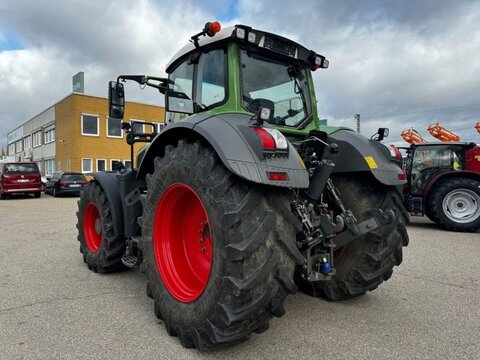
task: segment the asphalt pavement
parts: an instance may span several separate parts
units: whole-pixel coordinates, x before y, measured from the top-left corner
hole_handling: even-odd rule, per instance
[[[411,243],[404,251],[404,263],[394,271],[393,277],[368,295],[352,300],[333,303],[298,294],[287,299],[285,316],[271,321],[269,330],[261,335],[253,334],[249,341],[230,349],[209,353],[183,348],[177,339],[169,336],[160,320],[153,315],[153,301],[145,295],[146,280],[139,271],[128,271],[112,274],[95,274],[87,269],[79,252],[75,215],[77,198],[57,198],[42,194],[41,199],[17,198],[0,202],[0,359],[282,359],[480,359],[480,233],[468,234],[442,231],[425,218],[413,218],[408,228]]]

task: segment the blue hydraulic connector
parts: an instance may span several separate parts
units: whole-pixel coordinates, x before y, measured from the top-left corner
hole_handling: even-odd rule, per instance
[[[331,272],[332,268],[331,264],[329,263],[327,259],[323,259],[323,261],[321,265],[320,270],[321,272],[327,274]]]

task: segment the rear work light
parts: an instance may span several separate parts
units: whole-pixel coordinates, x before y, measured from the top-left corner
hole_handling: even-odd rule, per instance
[[[286,139],[282,133],[276,129],[260,127],[256,126],[249,127],[255,132],[256,132],[260,139],[262,144],[263,151],[272,152],[278,151],[282,152],[286,152],[288,148],[288,143]]]

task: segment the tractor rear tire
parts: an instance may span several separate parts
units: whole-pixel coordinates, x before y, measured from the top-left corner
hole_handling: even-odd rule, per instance
[[[430,191],[430,195],[427,206],[430,219],[446,230],[464,232],[475,232],[480,230],[480,181],[469,178],[450,178],[439,181]]]
[[[406,228],[409,216],[403,204],[402,196],[397,188],[384,186],[379,183],[369,175],[341,176],[335,175],[332,179],[340,194],[346,208],[351,210],[359,223],[369,218],[371,209],[379,208],[385,211],[394,210],[395,216],[390,224],[384,225],[336,250],[334,254],[334,266],[337,272],[330,281],[306,282],[297,276],[299,287],[302,291],[314,297],[321,297],[332,301],[349,299],[362,295],[377,288],[382,282],[387,280],[391,277],[394,266],[398,266],[402,261],[402,247],[408,245],[409,240]]]
[[[112,213],[107,198],[103,189],[98,183],[94,181],[85,186],[81,194],[78,204],[77,218],[78,240],[80,243],[80,251],[83,255],[83,259],[89,269],[96,273],[99,272],[111,272],[120,270],[125,268],[121,260],[122,257],[125,252],[125,241],[123,237],[114,235]]]
[[[285,313],[283,304],[287,295],[297,291],[293,278],[295,268],[304,259],[294,244],[296,232],[301,229],[301,225],[292,214],[289,206],[290,200],[285,192],[248,183],[229,172],[212,149],[199,141],[192,143],[181,140],[176,145],[166,145],[163,156],[154,159],[154,173],[147,175],[147,194],[143,196],[144,212],[139,221],[142,228],[142,238],[144,257],[143,270],[148,278],[147,293],[153,298],[155,315],[164,322],[168,334],[178,337],[183,347],[210,350],[227,347],[248,340],[252,332],[260,333],[268,329],[268,322],[273,316],[280,317]]]

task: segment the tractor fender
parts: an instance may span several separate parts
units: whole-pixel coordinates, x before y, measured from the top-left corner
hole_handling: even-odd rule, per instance
[[[96,182],[100,185],[106,196],[109,204],[110,210],[112,214],[113,229],[115,236],[123,236],[124,232],[123,217],[123,212],[121,196],[119,189],[118,182],[116,178],[115,173],[96,172],[88,174],[93,177]]]
[[[338,144],[339,152],[335,161],[335,167],[333,173],[354,172],[371,172],[380,183],[391,186],[401,185],[406,183],[405,176],[402,170],[392,159],[389,150],[381,143],[377,141],[371,140],[351,130],[340,130],[329,135],[327,142]]]
[[[138,172],[137,178],[143,179],[147,173],[153,172],[153,161],[156,156],[162,155],[166,145],[176,143],[179,139],[184,138],[191,140],[203,139],[214,149],[225,166],[233,173],[251,182],[282,187],[307,188],[309,184],[309,177],[303,162],[294,147],[288,142],[288,152],[282,156],[264,156],[260,137],[248,126],[252,123],[250,115],[236,113],[232,113],[217,115],[203,113],[189,116],[184,120],[169,125],[153,140],[142,159]],[[286,180],[270,180],[268,175],[270,173],[286,173]],[[270,126],[266,123],[264,127]]]

